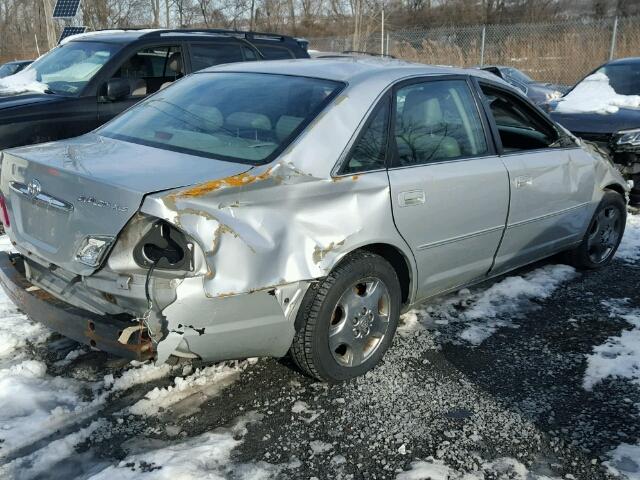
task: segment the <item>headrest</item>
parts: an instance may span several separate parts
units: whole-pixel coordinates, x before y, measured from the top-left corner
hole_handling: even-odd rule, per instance
[[[183,68],[183,64],[181,52],[177,51],[172,53],[169,57],[167,65],[169,69],[178,74],[184,74]]]
[[[443,122],[443,114],[439,99],[436,92],[421,89],[410,92],[405,99],[405,107],[403,113],[403,125],[406,127],[410,126],[431,127],[439,125]]]
[[[211,130],[215,130],[219,128],[223,125],[223,116],[219,109],[215,107],[209,107],[204,105],[194,104],[189,107],[188,110],[191,113],[197,116],[200,120],[204,122],[207,128]]]
[[[265,115],[256,113],[246,112],[236,112],[229,115],[226,119],[227,125],[239,129],[252,129],[270,131],[272,127],[270,119]]]
[[[303,120],[303,118],[299,117],[283,115],[278,120],[276,124],[276,134],[277,138],[281,141],[287,138],[300,124]]]

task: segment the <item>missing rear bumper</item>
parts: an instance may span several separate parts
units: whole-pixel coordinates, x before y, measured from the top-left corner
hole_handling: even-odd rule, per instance
[[[144,328],[139,328],[137,322],[112,316],[100,315],[69,305],[29,282],[24,274],[22,256],[0,252],[0,283],[8,296],[16,305],[21,310],[32,319],[46,325],[53,330],[76,341],[127,359],[145,360],[154,356],[153,345]]]

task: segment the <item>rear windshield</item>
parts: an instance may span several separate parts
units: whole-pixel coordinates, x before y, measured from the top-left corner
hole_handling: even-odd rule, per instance
[[[332,81],[292,76],[251,73],[206,72],[192,75],[181,80],[171,87],[161,91],[107,124],[98,132],[102,135],[154,147],[218,159],[254,164],[265,163],[276,157],[319,113],[343,87],[342,83]]]

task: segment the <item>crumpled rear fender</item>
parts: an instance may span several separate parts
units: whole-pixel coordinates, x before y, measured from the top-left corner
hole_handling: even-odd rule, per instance
[[[389,244],[412,257],[404,241],[395,228],[390,205],[388,178],[385,171],[330,179],[317,178],[299,171],[282,161],[270,166],[258,167],[243,175],[190,188],[148,197],[142,207],[141,212],[170,221],[188,234],[200,247],[205,254],[207,271],[203,279],[203,289],[209,298],[223,297],[272,288],[279,285],[325,277],[344,255],[364,245],[375,243]]]

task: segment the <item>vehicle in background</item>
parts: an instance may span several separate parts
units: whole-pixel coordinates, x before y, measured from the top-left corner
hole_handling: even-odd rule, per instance
[[[630,194],[630,206],[640,207],[640,57],[620,59],[605,63],[596,69],[575,85],[563,98],[549,103],[546,108],[552,118],[580,138],[594,143],[609,155],[613,162],[619,167],[623,174],[635,184]]]
[[[127,358],[165,360],[172,355],[211,361],[259,356],[283,356],[289,351],[301,370],[321,380],[338,381],[362,374],[377,364],[392,341],[401,313],[430,298],[495,276],[562,251],[576,267],[599,268],[610,263],[625,230],[627,184],[609,161],[561,128],[513,88],[489,73],[372,58],[341,58],[226,65],[199,72],[154,95],[91,134],[74,139],[5,151],[2,159],[0,212],[16,254],[0,253],[0,281],[20,310],[75,340]]]
[[[62,44],[38,59],[26,70],[0,80],[0,149],[72,137],[91,131],[141,100],[187,75],[210,66],[226,63],[293,58],[308,58],[305,40],[273,34],[219,30],[126,30],[90,32],[66,38]]]
[[[561,97],[568,87],[549,83],[538,82],[532,79],[522,71],[516,68],[508,66],[485,66],[481,69],[490,72],[506,81],[508,83],[522,91],[526,95],[537,105],[541,105],[545,103]]]
[[[31,59],[27,61],[16,61],[8,62],[0,66],[0,79],[17,73],[21,71],[33,62]]]

